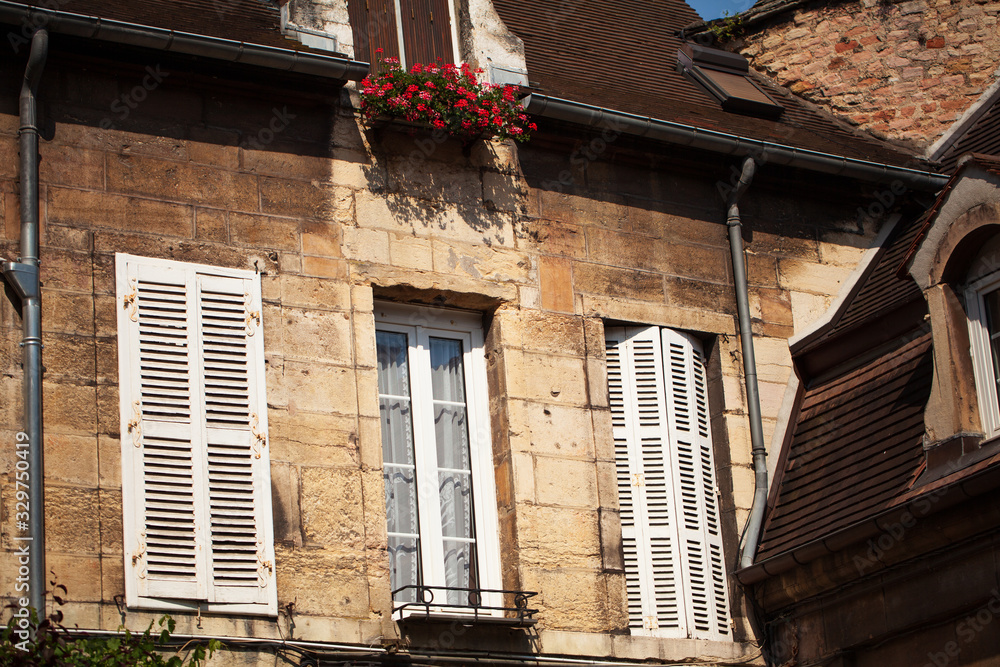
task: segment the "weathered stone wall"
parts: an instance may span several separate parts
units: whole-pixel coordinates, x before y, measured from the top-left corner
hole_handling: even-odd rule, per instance
[[[879,137],[911,142],[925,148],[942,135],[996,79],[1000,32],[996,26],[1000,4],[992,0],[912,0],[904,2],[859,1],[851,2],[815,2],[793,10],[750,29],[751,34],[736,43],[738,50],[751,60],[754,67],[800,95]]]
[[[48,566],[69,590],[68,621],[84,627],[116,629],[122,621],[113,601],[124,589],[113,253],[123,252],[262,271],[279,619],[176,615],[180,632],[376,644],[400,637],[391,619],[374,346],[373,299],[388,298],[477,309],[487,313],[487,357],[505,585],[538,591],[540,648],[545,652],[681,659],[697,655],[734,659],[753,654],[751,645],[631,639],[627,633],[603,337],[605,320],[655,324],[700,332],[709,342],[712,410],[730,570],[754,490],[723,207],[715,183],[728,180],[730,163],[616,140],[598,151],[591,136],[556,130],[523,147],[479,142],[470,147],[388,129],[364,130],[340,106],[340,91],[258,77],[254,84],[273,91],[264,97],[164,61],[165,78],[123,117],[109,105],[142,80],[144,64],[110,70],[57,53],[50,58],[41,93],[54,132],[41,146],[42,252]],[[807,325],[835,295],[876,230],[857,230],[854,210],[863,200],[843,183],[795,182],[777,168],[762,173],[744,201],[751,292],[767,436],[773,431],[790,366],[786,338]],[[19,316],[9,297],[0,303],[0,521],[4,564],[11,560],[13,437],[20,428]],[[15,101],[19,80],[11,69],[0,82],[0,255],[15,257],[18,235]],[[738,638],[748,635],[737,585],[732,584]],[[9,595],[13,569],[0,567],[0,590]],[[151,615],[131,610],[127,624],[142,628]]]

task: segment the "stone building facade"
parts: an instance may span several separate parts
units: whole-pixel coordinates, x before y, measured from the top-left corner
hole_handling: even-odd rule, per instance
[[[725,204],[718,191],[730,189],[734,158],[551,121],[526,145],[479,140],[468,145],[433,134],[360,124],[352,84],[63,35],[52,19],[52,45],[39,93],[43,110],[40,176],[44,381],[46,562],[57,583],[67,586],[66,622],[89,630],[144,627],[163,610],[124,596],[147,545],[130,543],[129,460],[142,437],[122,396],[123,342],[130,315],[128,257],[173,262],[172,269],[260,282],[259,302],[247,287],[247,329],[261,332],[266,411],[255,443],[266,452],[270,504],[263,539],[273,546],[273,561],[257,552],[263,580],[272,582],[271,607],[230,612],[212,603],[168,606],[182,636],[220,636],[248,659],[272,660],[284,641],[319,651],[346,650],[377,661],[391,652],[490,649],[496,654],[737,663],[760,660],[734,568],[754,491]],[[486,442],[495,495],[498,588],[531,592],[536,624],[526,629],[442,617],[401,622],[390,592],[385,474],[386,456],[377,329],[393,332],[390,303],[422,309],[406,326],[429,326],[456,308],[481,320]],[[725,637],[663,637],[631,629],[607,356],[608,332],[623,327],[659,327],[688,334],[703,347],[714,473],[729,594]],[[749,287],[765,439],[775,430],[791,368],[787,339],[823,314],[878,231],[878,223],[859,226],[857,210],[870,204],[871,184],[775,164],[762,171],[743,205]],[[6,68],[0,83],[0,256],[16,258],[20,234],[17,95],[21,68]],[[0,441],[15,443],[22,419],[18,300],[10,293],[1,305]],[[14,594],[16,449],[0,447],[3,595]],[[495,61],[516,70],[510,53]]]

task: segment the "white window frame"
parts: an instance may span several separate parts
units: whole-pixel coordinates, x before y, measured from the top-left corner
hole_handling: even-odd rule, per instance
[[[116,258],[116,287],[122,463],[122,487],[126,604],[133,608],[169,611],[200,611],[274,616],[278,614],[271,510],[263,333],[261,325],[261,301],[260,276],[254,272],[117,253]],[[147,438],[168,437],[178,433],[190,438],[193,530],[196,581],[150,583],[147,564],[144,464],[143,454]],[[142,276],[174,284],[186,303],[187,375],[197,380],[185,386],[189,393],[189,418],[174,423],[151,414],[144,414],[139,329],[143,292],[139,286]],[[217,579],[210,563],[212,546],[211,517],[213,501],[210,485],[210,449],[235,448],[236,455],[246,445],[249,473],[242,479],[251,480],[253,539],[256,543],[257,585],[229,585]],[[199,305],[200,290],[231,295],[235,300],[225,303],[244,307],[242,326],[246,336],[247,423],[219,428],[207,415],[219,413],[207,406],[205,348],[197,344],[211,334],[202,321]],[[216,387],[215,395],[230,391]]]
[[[971,282],[965,291],[970,339],[970,352],[972,356],[980,419],[985,439],[1000,435],[1000,405],[997,394],[989,335],[987,327],[984,295],[1000,288],[1000,274],[994,273]]]
[[[640,636],[733,641],[728,582],[721,532],[721,520],[708,409],[706,377],[701,341],[689,334],[655,326],[606,327],[609,390],[620,505],[630,632]]]
[[[441,522],[437,491],[436,446],[431,397],[429,338],[434,337],[462,340],[476,544],[479,584],[481,589],[500,589],[502,585],[498,520],[482,321],[481,314],[447,309],[375,302],[375,330],[407,334],[416,475],[423,584],[429,586],[445,586],[444,564],[441,552]],[[454,616],[459,618],[477,613],[471,606],[467,614],[461,608],[432,605],[428,608],[412,602],[411,606],[394,613],[396,620],[417,615]],[[499,593],[487,593],[482,596],[482,606],[501,607],[503,600]],[[478,616],[503,616],[503,611],[479,610]]]

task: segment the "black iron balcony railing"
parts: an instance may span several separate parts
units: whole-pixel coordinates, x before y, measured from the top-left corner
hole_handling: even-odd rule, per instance
[[[492,622],[528,626],[537,622],[533,617],[539,610],[527,607],[529,598],[536,596],[538,592],[415,585],[408,585],[393,591],[392,595],[396,605],[393,609],[394,616],[408,618],[425,616],[431,618],[442,616],[467,618],[468,622]],[[498,606],[483,604],[487,594],[500,594],[505,602]],[[414,596],[414,601],[400,602],[400,598],[407,597]],[[508,601],[512,602],[513,606],[505,606]]]

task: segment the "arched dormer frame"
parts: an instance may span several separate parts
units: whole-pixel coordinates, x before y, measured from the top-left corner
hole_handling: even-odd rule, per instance
[[[927,456],[927,479],[938,478],[981,459],[989,451],[1000,448],[1000,404],[995,379],[1000,376],[1000,363],[994,362],[993,349],[1000,355],[1000,335],[992,343],[987,331],[992,309],[996,310],[997,330],[1000,331],[1000,258],[1000,162],[990,159],[983,161],[973,159],[964,163],[932,209],[919,238],[910,254],[907,268],[926,298],[933,337],[934,355],[934,381],[925,412],[925,449]]]

